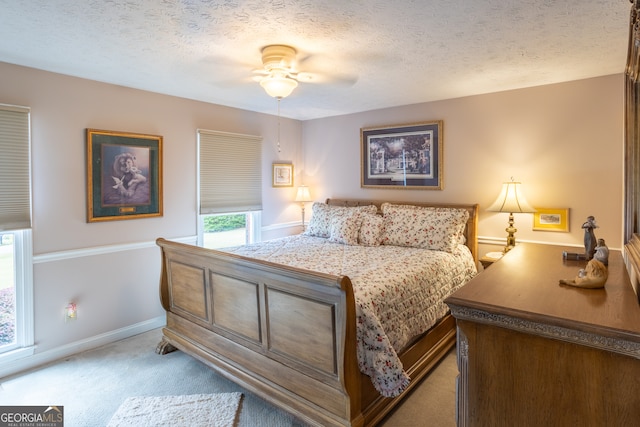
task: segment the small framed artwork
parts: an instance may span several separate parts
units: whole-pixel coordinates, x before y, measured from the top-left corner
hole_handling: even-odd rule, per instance
[[[549,208],[536,208],[537,211],[533,214],[533,230],[540,231],[548,231],[569,232],[569,208],[563,208],[555,209]]]
[[[414,124],[366,128],[361,128],[361,187],[396,189],[418,189],[443,190],[443,121],[438,121]]]
[[[162,183],[162,136],[120,132],[91,129],[87,129],[87,222],[93,222],[154,217],[163,216]]]
[[[273,176],[272,187],[293,187],[293,164],[273,163]]]

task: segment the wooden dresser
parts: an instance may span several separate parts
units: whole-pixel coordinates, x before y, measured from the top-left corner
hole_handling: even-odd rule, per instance
[[[580,249],[534,244],[521,244],[446,300],[457,322],[458,332],[458,359],[457,410],[458,426],[623,426],[640,425],[640,306],[630,283],[620,251],[611,251],[609,261],[609,277],[604,289],[591,290],[558,285],[559,279],[572,279],[586,263],[582,261],[562,261],[562,251],[576,252]]]

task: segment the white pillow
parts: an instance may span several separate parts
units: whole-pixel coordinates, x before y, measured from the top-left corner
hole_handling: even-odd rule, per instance
[[[464,209],[383,204],[382,208],[384,221],[384,228],[382,244],[389,245],[415,247],[449,252],[453,252],[458,245],[469,215],[468,211]]]

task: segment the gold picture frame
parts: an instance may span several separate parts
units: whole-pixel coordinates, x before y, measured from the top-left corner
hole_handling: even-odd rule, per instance
[[[569,208],[536,208],[536,211],[533,215],[533,231],[546,231],[565,232],[569,232]]]
[[[294,173],[293,168],[293,164],[283,163],[273,163],[272,176],[272,187],[293,187],[293,177]]]
[[[162,168],[162,136],[91,129],[87,129],[87,222],[94,222],[154,217],[161,217],[163,213]]]

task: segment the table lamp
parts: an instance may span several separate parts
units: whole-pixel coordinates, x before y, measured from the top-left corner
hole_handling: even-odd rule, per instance
[[[306,228],[305,223],[305,203],[312,201],[308,187],[304,185],[300,185],[297,190],[295,201],[300,203],[301,207],[302,215],[302,226],[304,232]]]
[[[508,232],[507,244],[502,252],[505,253],[512,249],[516,245],[515,234],[517,230],[514,226],[514,213],[532,213],[537,210],[530,206],[522,194],[520,182],[515,182],[513,179],[509,182],[504,182],[502,189],[497,199],[488,209],[488,211],[497,212],[508,212],[509,216],[508,227],[504,230]]]

